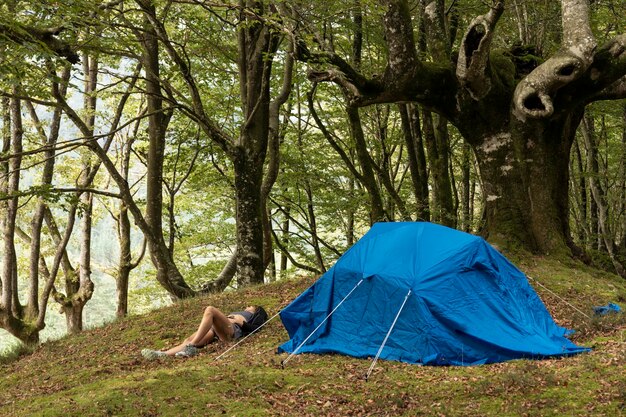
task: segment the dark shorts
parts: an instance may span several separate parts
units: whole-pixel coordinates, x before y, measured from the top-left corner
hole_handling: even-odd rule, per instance
[[[236,340],[242,337],[242,332],[243,334],[241,327],[237,324],[233,323],[232,325],[233,327],[234,333],[233,331],[233,336],[232,340]]]

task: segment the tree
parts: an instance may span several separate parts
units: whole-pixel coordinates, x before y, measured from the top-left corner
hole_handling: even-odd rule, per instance
[[[527,68],[533,58],[530,52],[512,48],[508,51],[497,51],[492,49],[496,26],[505,9],[503,0],[493,1],[491,8],[486,14],[477,17],[468,25],[459,48],[458,59],[441,59],[433,63],[425,62],[417,55],[409,1],[402,0],[382,0],[384,8],[383,21],[388,57],[384,73],[376,77],[365,77],[340,56],[323,51],[314,54],[302,46],[300,58],[320,65],[309,74],[311,79],[338,83],[351,93],[352,105],[363,106],[387,102],[417,102],[445,117],[456,127],[474,150],[484,186],[486,210],[486,234],[492,241],[507,245],[518,245],[544,253],[581,253],[571,239],[568,221],[568,171],[570,152],[575,132],[587,103],[599,100],[626,97],[626,56],[624,52],[626,36],[620,35],[598,48],[590,24],[589,3],[585,0],[562,0],[562,43],[560,49],[538,66]],[[438,0],[439,10],[444,1]]]
[[[165,24],[146,8],[142,8],[180,75],[186,84],[188,97],[177,97],[177,103],[190,118],[198,123],[204,134],[212,140],[232,162],[234,173],[234,188],[236,199],[237,249],[237,274],[239,284],[262,283],[265,266],[263,255],[263,190],[264,166],[268,149],[271,114],[277,106],[270,106],[271,97],[270,90],[273,60],[281,39],[273,21],[277,10],[273,4],[254,1],[241,1],[237,7],[238,21],[235,25],[238,41],[236,64],[237,64],[241,104],[241,123],[236,138],[220,127],[207,111],[198,81],[199,75],[195,70],[184,46],[173,41]],[[274,99],[280,103],[286,101],[286,94],[280,94]]]

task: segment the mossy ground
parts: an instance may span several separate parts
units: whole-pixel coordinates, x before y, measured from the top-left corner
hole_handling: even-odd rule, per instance
[[[272,316],[313,282],[313,278],[292,279],[261,287],[184,301],[142,316],[132,317],[79,335],[44,344],[32,353],[13,362],[0,365],[0,416],[268,416],[413,416],[417,415],[470,416],[496,415],[501,416],[626,415],[626,315],[598,318],[587,318],[560,299],[565,299],[584,314],[592,315],[591,306],[614,301],[626,306],[626,282],[576,263],[529,257],[515,260],[527,274],[555,293],[551,293],[530,280],[559,324],[576,329],[575,342],[593,348],[592,352],[569,358],[538,361],[519,361],[476,367],[424,367],[380,360],[369,381],[362,379],[371,362],[337,355],[297,355],[282,369],[279,363],[285,356],[275,354],[275,349],[287,336],[278,319],[217,362],[215,357],[226,349],[225,344],[216,344],[195,358],[146,361],[138,354],[143,347],[159,348],[173,345],[193,331],[204,307],[210,304],[226,310],[237,309],[246,304],[263,304]]]

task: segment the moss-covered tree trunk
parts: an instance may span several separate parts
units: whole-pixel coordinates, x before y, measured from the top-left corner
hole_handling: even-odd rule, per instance
[[[569,238],[568,213],[569,156],[574,135],[581,116],[580,112],[574,111],[554,121],[523,124],[511,121],[507,130],[474,137],[471,130],[466,127],[463,132],[473,145],[483,183],[486,214],[486,235],[493,242],[504,245],[516,244],[544,253],[557,252],[561,253],[576,249]]]
[[[172,255],[167,246],[163,232],[162,212],[163,208],[162,188],[163,184],[163,165],[164,159],[166,130],[171,116],[171,112],[165,111],[162,104],[159,53],[159,41],[153,19],[156,19],[156,10],[152,2],[142,0],[138,2],[144,12],[144,30],[139,36],[142,42],[143,52],[142,58],[146,79],[149,145],[147,163],[146,211],[145,218],[147,224],[151,230],[152,239],[148,239],[148,246],[152,260],[157,270],[157,280],[173,297],[181,298],[193,295],[194,291],[188,286],[177,267]]]
[[[262,160],[249,154],[245,149],[241,149],[235,156],[233,160],[235,172],[236,218],[237,240],[237,279],[240,286],[263,282],[264,263],[263,258],[263,231],[261,198]]]
[[[241,101],[245,122],[242,126],[241,132],[234,145],[229,148],[235,171],[236,216],[237,238],[237,273],[239,286],[264,282],[264,272],[266,265],[263,258],[264,250],[264,231],[263,212],[265,208],[265,197],[263,189],[263,175],[270,134],[270,78],[272,70],[272,60],[278,46],[277,34],[269,27],[252,21],[243,8],[241,14],[241,25],[238,30],[239,45],[238,60]],[[245,6],[262,14],[269,11],[261,2],[245,1]],[[278,116],[276,108],[272,113],[274,122]],[[266,184],[266,195],[268,191],[269,184]]]

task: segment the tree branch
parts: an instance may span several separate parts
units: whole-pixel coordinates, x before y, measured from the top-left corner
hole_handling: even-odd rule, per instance
[[[600,91],[596,94],[590,97],[589,101],[610,100],[617,100],[626,98],[626,75],[612,84]]]
[[[599,100],[614,99],[624,98],[626,84],[626,33],[616,37],[601,47],[595,55],[593,63],[580,83],[572,86],[572,90],[582,96],[587,96],[588,102]]]
[[[73,64],[78,63],[80,59],[78,55],[67,42],[61,40],[55,37],[65,29],[64,27],[38,28],[22,25],[18,23],[14,23],[12,27],[0,23],[0,36],[8,39],[19,44],[33,43],[40,44],[57,55],[64,58],[69,62]]]
[[[198,121],[200,125],[208,136],[225,152],[231,156],[233,153],[233,139],[221,129],[208,116],[204,108],[200,93],[192,73],[190,61],[184,59],[178,52],[174,46],[168,35],[164,24],[145,7],[140,3],[142,10],[154,28],[165,48],[167,52],[178,68],[183,79],[188,87],[188,91],[191,97],[192,108],[190,109],[195,115],[194,120]]]
[[[298,262],[285,247],[282,243],[274,230],[272,228],[271,232],[277,247],[281,250],[281,252],[289,259],[292,264],[298,268],[317,274],[321,274],[321,271],[315,268]]]
[[[504,0],[498,0],[487,14],[475,18],[471,23],[463,38],[456,69],[457,78],[475,100],[480,100],[488,94],[491,88],[491,76],[489,66],[489,57],[495,28],[498,21],[504,10]]]
[[[313,100],[313,95],[315,94],[316,84],[314,84],[313,89],[307,93],[307,101],[310,112],[317,125],[318,128],[331,146],[338,154],[352,175],[360,182],[364,182],[363,176],[359,173],[351,159],[336,141],[333,134],[328,130],[319,116],[315,108]]]
[[[121,198],[119,194],[114,193],[106,191],[89,188],[81,187],[75,188],[46,188],[45,191],[47,193],[84,193],[86,192],[114,198]],[[35,195],[42,195],[42,189],[40,186],[29,191],[22,191],[18,193],[11,194],[5,195],[0,195],[0,201],[4,201],[9,200],[15,197],[19,197]]]
[[[313,236],[313,231],[308,227],[300,222],[287,211],[270,196],[270,201],[275,204],[275,206],[299,228],[304,231]],[[341,253],[335,248],[322,239],[318,236],[317,238],[322,245],[334,253],[338,256],[341,256]]]
[[[593,62],[596,48],[596,43],[591,30],[588,0],[562,0],[563,43],[561,50],[535,69],[523,80],[519,83],[515,91],[513,100],[514,108],[513,114],[520,120],[524,121],[528,118],[548,118],[554,113],[554,101],[558,92],[562,89],[583,77]]]
[[[580,58],[584,63],[590,64],[593,58],[593,54],[597,45],[591,29],[590,22],[589,0],[562,0],[563,48],[568,51],[573,55]]]

